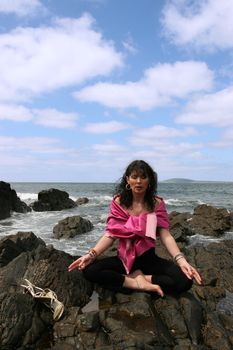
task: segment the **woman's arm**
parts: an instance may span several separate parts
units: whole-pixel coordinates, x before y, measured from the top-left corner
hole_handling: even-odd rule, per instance
[[[174,238],[169,231],[169,230],[161,228],[159,232],[160,232],[160,238],[162,243],[165,247],[170,255],[174,259],[186,276],[190,279],[194,278],[198,284],[201,284],[201,278],[199,274],[196,269],[189,264],[182,253],[181,253],[179,248]]]
[[[104,234],[96,244],[94,248],[90,249],[90,251],[88,253],[77,259],[70,265],[69,264],[68,270],[69,272],[76,268],[78,268],[80,270],[84,269],[84,268],[95,260],[97,256],[98,256],[108,249],[113,243],[114,239],[113,239],[105,234]]]

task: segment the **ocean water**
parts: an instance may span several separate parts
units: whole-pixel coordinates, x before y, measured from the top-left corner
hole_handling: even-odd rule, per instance
[[[110,203],[114,192],[115,185],[110,183],[11,183],[11,188],[15,189],[20,199],[29,204],[37,200],[37,196],[39,191],[51,188],[56,188],[68,192],[70,197],[75,200],[81,197],[86,197],[90,200],[88,203],[69,210],[50,212],[31,212],[26,214],[14,213],[10,218],[0,221],[0,238],[21,231],[31,231],[41,238],[48,244],[53,244],[56,249],[62,250],[74,255],[80,255],[84,253],[95,244],[104,231]],[[233,182],[209,182],[173,183],[161,182],[158,186],[158,194],[164,198],[168,212],[174,211],[183,212],[192,212],[197,205],[206,203],[218,207],[224,207],[233,212]],[[94,229],[89,232],[68,240],[63,239],[58,240],[53,237],[53,227],[61,220],[68,216],[79,215],[90,220],[94,224]],[[216,239],[205,237],[198,234],[190,240],[190,245],[199,242],[205,244]],[[229,239],[233,239],[233,233],[229,232],[223,237]]]

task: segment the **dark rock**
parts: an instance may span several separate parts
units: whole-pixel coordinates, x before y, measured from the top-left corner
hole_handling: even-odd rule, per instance
[[[22,253],[22,252],[31,251],[35,249],[40,245],[46,246],[45,245],[44,241],[39,238],[36,237],[33,232],[19,232],[15,235],[10,235],[4,238],[0,241],[0,267],[4,266],[6,265],[16,257]]]
[[[214,312],[210,314],[207,314],[207,319],[205,325],[203,329],[203,334],[204,342],[208,349],[219,350],[219,349],[224,350],[232,350],[233,346],[233,344],[232,335],[230,337],[228,333],[232,334],[232,330],[229,332],[225,329],[225,326],[219,317],[218,312]],[[231,318],[229,323],[233,324]]]
[[[54,226],[53,231],[55,237],[59,239],[62,238],[71,238],[79,234],[84,233],[89,231],[93,229],[93,224],[88,220],[81,217],[81,216],[77,215],[77,216],[68,217],[60,221],[59,222],[58,224]]]
[[[76,204],[79,205],[85,204],[89,202],[89,199],[86,197],[81,197],[76,200]]]
[[[26,347],[34,346],[43,334],[44,332],[48,332],[48,327],[52,328],[52,318],[50,314],[50,321],[46,322],[46,319],[42,320],[41,310],[37,309],[35,300],[28,295],[20,293],[0,293],[0,345],[1,349],[17,349],[21,346],[28,346]]]
[[[10,184],[2,181],[0,181],[0,220],[5,218],[10,217],[12,211],[18,212],[21,213],[25,213],[31,211],[31,208],[24,203],[20,199],[17,195],[15,190],[11,189],[11,188]]]
[[[77,205],[73,200],[69,198],[69,194],[67,192],[52,188],[51,189],[45,190],[42,191],[38,193],[38,200],[31,204],[32,207],[34,211],[59,211],[61,210],[73,208],[77,206]]]
[[[216,208],[209,205],[198,205],[194,210],[194,214],[193,214],[191,223],[193,232],[199,233],[203,235],[209,235],[218,236],[230,229],[231,225],[231,214],[227,209],[223,208]]]
[[[74,258],[68,254],[57,250],[51,247],[48,249],[42,240],[38,239],[31,233],[18,233],[16,237],[10,236],[0,241],[0,247],[7,247],[9,253],[9,257],[3,259],[4,263],[0,270],[0,283],[1,287],[0,298],[0,348],[19,349],[21,346],[33,344],[32,349],[39,348],[35,344],[40,340],[42,332],[48,336],[53,327],[52,312],[40,302],[36,302],[30,295],[24,296],[21,284],[24,284],[24,278],[28,279],[34,284],[42,288],[49,288],[57,294],[59,300],[65,304],[66,310],[71,306],[81,307],[85,305],[90,299],[93,289],[90,283],[83,278],[82,273],[77,270],[68,273],[67,268]],[[8,243],[12,239],[12,244]]]
[[[113,292],[91,284],[84,279],[82,273],[77,270],[67,273],[67,266],[75,259],[68,254],[47,246],[31,233],[22,233],[4,238],[0,243],[0,253],[2,263],[0,269],[0,348],[4,350],[15,349],[19,350],[32,349],[73,350],[78,349],[85,350],[89,349],[110,350],[140,349],[157,350],[199,350],[214,349],[229,350],[233,348],[232,328],[233,324],[233,310],[225,309],[231,307],[233,291],[233,240],[227,240],[206,245],[184,246],[186,240],[184,232],[191,230],[190,217],[186,214],[180,217],[177,212],[174,216],[173,223],[179,237],[182,248],[189,262],[199,270],[203,279],[202,285],[194,284],[191,290],[180,295],[166,295],[163,299],[154,294],[133,291],[127,294]],[[59,300],[65,304],[65,311],[63,316],[58,322],[53,323],[51,311],[42,304],[36,301],[29,295],[22,294],[23,290],[20,285],[25,277],[41,288],[49,288],[55,291]],[[98,299],[95,309],[91,309],[90,303],[93,296]],[[116,254],[115,248],[110,253]]]
[[[202,337],[201,332],[201,326],[203,322],[203,309],[200,302],[198,302],[196,298],[190,293],[184,293],[180,298],[180,303],[182,312],[188,332],[192,341],[192,343],[196,345],[200,343]]]
[[[217,236],[221,235],[232,228],[233,224],[233,217],[231,212],[226,209],[222,208],[216,208],[212,206],[208,205],[198,205],[194,210],[194,214],[187,213],[183,213],[171,212],[169,216],[172,234],[178,242],[184,242],[187,240],[187,236],[189,236],[197,234],[213,236]]]
[[[190,226],[189,222],[192,217],[193,216],[189,213],[181,213],[174,211],[169,214],[170,225],[170,229],[173,235],[177,242],[182,242],[186,241],[186,236],[190,234]]]

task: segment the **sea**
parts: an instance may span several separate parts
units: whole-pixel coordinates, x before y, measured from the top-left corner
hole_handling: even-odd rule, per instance
[[[12,213],[11,217],[0,221],[0,238],[22,231],[31,231],[36,235],[44,240],[46,244],[52,244],[55,248],[66,252],[74,256],[82,255],[91,247],[93,246],[103,233],[105,229],[105,224],[109,209],[109,206],[115,190],[115,184],[111,183],[15,183],[11,183],[11,188],[16,190],[18,197],[23,201],[29,205],[36,200],[40,191],[54,188],[68,192],[71,199],[76,200],[81,197],[86,197],[89,199],[88,203],[79,206],[68,210],[59,211],[37,212],[33,211],[25,214],[17,213]],[[158,195],[164,198],[168,212],[176,211],[179,212],[188,212],[192,213],[195,207],[200,204],[207,204],[222,208],[226,208],[230,211],[233,211],[233,182],[160,182],[158,185]],[[53,235],[53,227],[61,220],[72,215],[79,215],[84,218],[88,219],[93,223],[94,227],[92,231],[77,236],[71,239],[55,239]],[[190,238],[189,244],[205,244],[223,239],[233,239],[233,232],[227,232],[220,238],[215,238],[203,236],[198,233],[194,236]]]

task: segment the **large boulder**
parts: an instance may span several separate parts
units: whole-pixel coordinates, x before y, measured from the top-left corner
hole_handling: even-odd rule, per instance
[[[89,199],[86,197],[81,197],[77,199],[76,202],[77,205],[81,205],[85,204],[89,202]]]
[[[24,252],[29,252],[36,249],[39,245],[41,245],[45,247],[45,244],[43,240],[37,237],[32,233],[34,232],[19,232],[15,235],[10,235],[5,237],[1,239],[0,244],[0,267],[7,265],[10,261],[14,260],[17,256]]]
[[[182,242],[182,241],[186,241],[186,237],[190,234],[190,225],[189,223],[192,217],[192,215],[191,214],[186,212],[182,213],[181,213],[174,211],[169,214],[170,225],[170,229],[173,235],[176,240]]]
[[[44,211],[58,211],[66,209],[70,209],[76,207],[77,205],[73,200],[69,198],[69,194],[67,192],[52,188],[51,189],[45,190],[42,191],[38,193],[38,200],[31,204],[32,209],[35,211],[43,212]]]
[[[174,211],[169,214],[170,224],[170,228],[172,233],[177,241],[183,242],[187,240],[187,236],[198,234],[212,236],[219,236],[223,234],[227,231],[232,230],[233,224],[233,216],[231,212],[224,208],[217,208],[210,205],[203,204],[198,206],[194,208],[193,214],[189,213],[179,213]]]
[[[71,238],[79,234],[85,233],[93,229],[93,224],[87,219],[85,219],[78,215],[70,217],[68,217],[59,221],[57,225],[54,226],[53,231],[55,238]]]
[[[25,213],[31,211],[31,208],[24,203],[20,199],[17,195],[15,190],[11,188],[10,184],[3,181],[0,181],[0,220],[5,218],[10,217],[12,211],[13,211],[21,213]]]
[[[196,207],[193,214],[191,223],[193,232],[197,232],[203,235],[209,235],[218,236],[224,233],[230,229],[232,217],[231,216],[230,211],[224,208],[218,208],[208,205],[204,204]]]
[[[232,330],[233,326],[233,240],[222,240],[218,243],[213,243],[206,245],[197,245],[185,246],[185,235],[183,230],[181,237],[182,249],[189,262],[198,269],[204,282],[200,286],[194,283],[190,291],[177,295],[166,295],[163,299],[152,293],[129,291],[113,292],[91,284],[84,279],[82,273],[76,269],[68,274],[67,267],[75,258],[66,253],[56,250],[51,246],[47,246],[32,233],[19,233],[13,236],[9,236],[0,241],[0,255],[2,262],[0,269],[0,348],[4,350],[15,349],[23,350],[30,349],[73,350],[77,349],[120,350],[131,349],[202,350],[206,349],[219,350],[231,350],[233,346]],[[65,304],[65,311],[61,319],[54,324],[51,311],[42,304],[36,301],[29,295],[23,294],[23,290],[20,286],[25,278],[41,288],[49,288],[56,292],[58,299]],[[190,217],[183,216],[184,222],[190,223]],[[179,221],[176,213],[174,225]]]
[[[233,241],[223,241],[218,244],[211,244],[207,247],[189,247],[184,251],[189,261],[199,269],[203,278],[203,284],[199,286],[194,284],[191,290],[180,295],[167,295],[164,299],[152,294],[139,292],[133,292],[129,294],[116,293],[97,287],[96,291],[98,296],[98,304],[91,308],[86,306],[87,311],[83,312],[74,307],[69,309],[67,315],[55,324],[53,329],[56,342],[51,349],[74,350],[78,348],[89,349],[123,350],[127,348],[131,349],[202,350],[207,349],[220,350],[231,350],[233,346],[232,332],[233,322],[233,303],[229,304],[229,294],[233,301],[233,259],[232,255]]]
[[[51,246],[46,247],[45,243],[31,232],[21,232],[0,241],[0,251],[3,252],[6,246],[11,246],[8,242],[12,240],[12,246],[16,246],[12,253],[9,249],[10,259],[4,259],[5,263],[0,269],[0,283],[1,287],[0,296],[0,349],[29,349],[44,348],[39,346],[41,339],[48,339],[53,327],[53,319],[51,310],[41,303],[33,299],[32,296],[23,294],[23,288],[20,284],[25,284],[24,279],[27,279],[37,286],[44,288],[49,288],[57,294],[59,300],[65,304],[65,314],[70,306],[79,308],[85,305],[89,300],[93,289],[92,285],[83,278],[82,273],[77,270],[70,273],[67,272],[67,267],[75,258],[66,253],[56,250]]]

